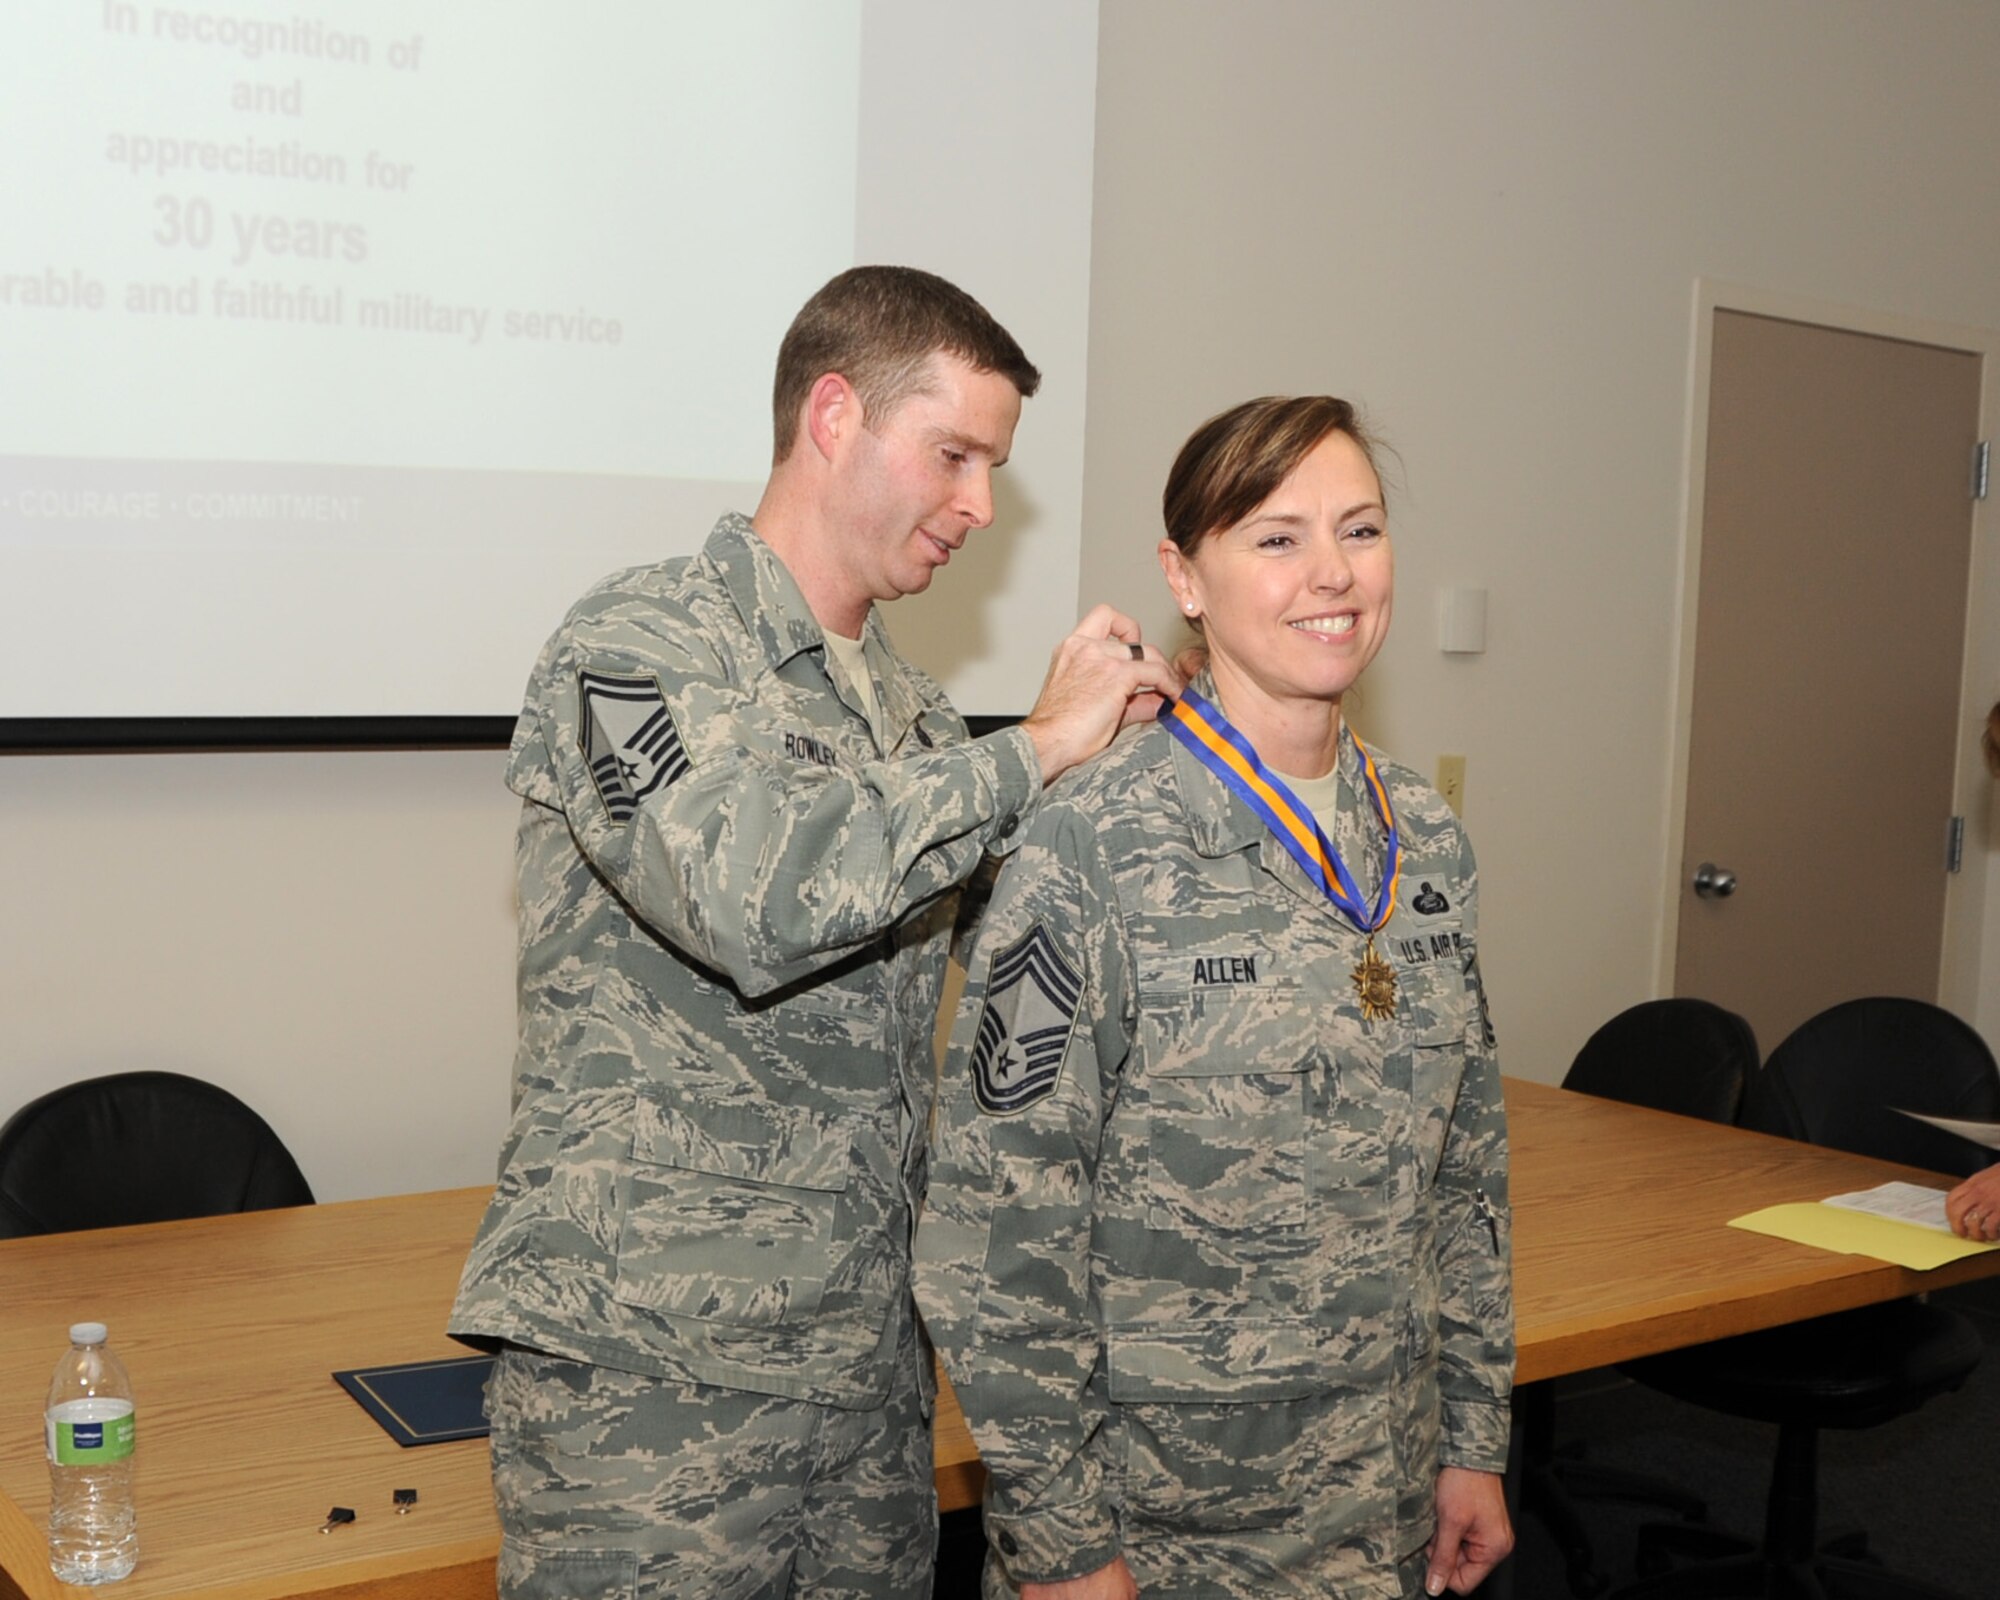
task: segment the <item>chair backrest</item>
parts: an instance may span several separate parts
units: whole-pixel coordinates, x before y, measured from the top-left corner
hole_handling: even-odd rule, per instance
[[[1958,1017],[1928,1002],[1898,997],[1871,997],[1840,1003],[1800,1024],[1774,1051],[1747,1091],[1740,1122],[1759,1131],[1963,1177],[1986,1165],[1992,1153],[1966,1140],[1894,1113],[1900,1109],[1971,1121],[2000,1121],[2000,1070],[1982,1038]]]
[[[179,1073],[144,1070],[101,1077],[58,1088],[23,1107],[0,1129],[0,1238],[167,1220],[314,1203],[311,1188],[282,1141],[256,1112],[226,1090]]]
[[[1727,1124],[1735,1119],[1745,1086],[1758,1061],[1757,1043],[1750,1024],[1738,1015],[1706,1000],[1668,997],[1636,1004],[1604,1023],[1581,1047],[1562,1084],[1567,1089]]]

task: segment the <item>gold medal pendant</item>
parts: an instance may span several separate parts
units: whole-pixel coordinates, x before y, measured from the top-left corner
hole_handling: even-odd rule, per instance
[[[1396,973],[1392,966],[1376,955],[1372,934],[1367,941],[1361,962],[1351,974],[1359,996],[1364,1020],[1368,1022],[1393,1018],[1396,1008]]]

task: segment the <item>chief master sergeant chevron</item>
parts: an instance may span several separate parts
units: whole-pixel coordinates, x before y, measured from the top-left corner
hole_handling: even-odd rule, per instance
[[[489,1393],[502,1597],[920,1596],[928,1592],[935,1540],[929,1417],[933,1376],[908,1285],[934,1083],[931,1044],[959,883],[1018,835],[1045,785],[1181,686],[1130,620],[1100,606],[1058,647],[1037,704],[1020,726],[974,741],[937,686],[896,654],[875,605],[921,590],[992,511],[991,482],[1040,375],[1007,331],[953,284],[914,269],[868,266],[835,277],[800,310],[778,354],[774,466],[754,516],[723,515],[700,555],[611,576],[575,606],[536,665],[512,744],[507,783],[525,800],[516,849],[521,923],[515,1104],[495,1196],[469,1257],[449,1327],[461,1340],[500,1351]]]

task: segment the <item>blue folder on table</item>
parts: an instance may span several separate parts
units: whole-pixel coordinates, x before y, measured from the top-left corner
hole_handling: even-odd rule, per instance
[[[484,1389],[495,1360],[492,1356],[472,1356],[340,1371],[332,1376],[401,1447],[485,1437],[489,1431],[484,1409]]]

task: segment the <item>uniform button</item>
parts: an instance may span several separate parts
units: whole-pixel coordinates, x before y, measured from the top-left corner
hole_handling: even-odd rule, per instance
[[[1010,1556],[1019,1555],[1019,1543],[1009,1531],[1002,1531],[999,1536],[999,1544],[1003,1552]]]

